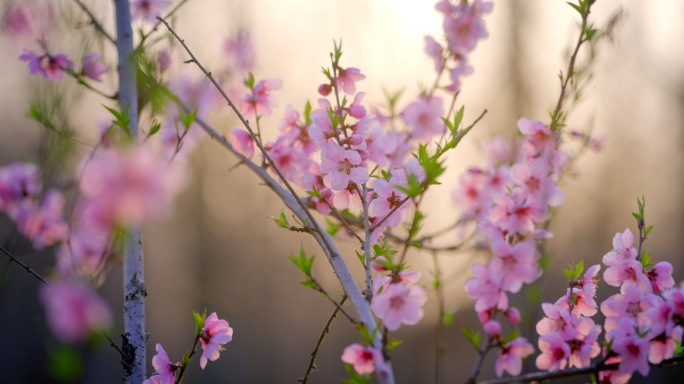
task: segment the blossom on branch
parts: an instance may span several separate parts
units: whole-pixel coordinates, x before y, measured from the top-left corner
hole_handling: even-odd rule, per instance
[[[220,351],[224,350],[223,345],[224,345],[232,340],[233,330],[227,321],[219,318],[215,312],[208,316],[202,329],[199,336],[203,352],[200,358],[200,366],[203,370],[209,360],[214,361],[218,359],[220,355]]]
[[[363,375],[370,374],[376,371],[387,371],[387,366],[381,353],[371,346],[363,346],[357,343],[346,346],[340,359],[346,364],[350,364],[359,375]]]

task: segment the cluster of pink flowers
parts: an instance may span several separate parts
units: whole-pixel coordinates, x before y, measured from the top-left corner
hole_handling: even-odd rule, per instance
[[[383,320],[384,326],[390,331],[397,331],[402,324],[413,325],[417,324],[424,315],[423,306],[427,300],[427,294],[425,290],[416,284],[422,275],[420,271],[413,271],[401,270],[394,276],[391,272],[395,267],[383,256],[379,256],[372,264],[372,268],[379,272],[373,280],[373,290],[374,294],[371,304],[371,308],[377,317]]]
[[[204,369],[208,361],[216,361],[219,357],[224,345],[232,341],[233,331],[226,320],[219,319],[215,311],[205,319],[204,325],[197,336],[203,352],[200,358],[200,367]],[[160,344],[156,344],[156,348],[157,354],[153,357],[152,362],[155,372],[151,377],[143,382],[143,384],[174,384],[177,380],[176,375],[178,370],[183,367],[183,362],[172,363],[165,350]],[[194,356],[194,349],[189,356]]]
[[[67,224],[62,217],[65,203],[63,195],[55,190],[43,191],[40,171],[36,165],[25,163],[15,163],[8,166],[0,168],[0,212],[6,213],[10,219],[16,222],[19,230],[25,237],[31,240],[35,249],[39,249],[56,244],[66,239],[68,230]]]
[[[41,74],[44,78],[58,83],[62,79],[64,72],[73,70],[74,63],[64,54],[50,54],[46,53],[41,55],[37,54],[33,51],[25,49],[19,59],[28,63],[30,74],[34,75]],[[101,81],[101,76],[108,71],[107,65],[102,62],[99,53],[92,53],[83,57],[81,70],[75,75],[81,75],[96,81]]]
[[[497,142],[487,145],[488,166],[484,168],[470,168],[460,179],[454,198],[463,211],[465,223],[470,220],[475,221],[476,231],[484,237],[494,257],[486,264],[476,263],[473,267],[474,277],[466,282],[466,293],[476,300],[475,308],[487,334],[500,345],[501,351],[497,365],[497,374],[501,375],[504,370],[513,375],[521,373],[519,361],[512,362],[512,351],[516,351],[518,360],[532,353],[532,348],[523,347],[528,342],[523,339],[516,342],[517,348],[513,350],[500,343],[501,324],[497,321],[497,314],[501,314],[510,324],[517,324],[519,317],[518,310],[509,307],[507,293],[517,293],[524,284],[532,284],[541,274],[536,239],[551,235],[540,227],[549,217],[549,207],[559,205],[563,200],[563,195],[556,182],[568,158],[565,153],[557,149],[555,137],[543,123],[523,118],[518,121],[518,128],[525,138],[511,146],[504,142]]]
[[[671,263],[661,262],[654,265],[640,257],[633,245],[634,240],[633,233],[628,229],[621,233],[617,233],[613,240],[613,249],[603,257],[603,264],[607,267],[603,274],[603,279],[608,285],[620,287],[620,292],[613,295],[601,303],[600,311],[606,318],[603,327],[606,347],[602,350],[598,340],[603,328],[591,319],[598,311],[599,307],[595,300],[600,265],[591,266],[582,277],[571,281],[567,293],[554,304],[546,303],[542,305],[546,316],[537,324],[537,331],[540,335],[539,346],[541,353],[536,360],[537,368],[551,371],[574,367],[580,368],[589,366],[592,359],[602,353],[605,364],[618,364],[618,368],[600,372],[600,381],[608,383],[625,383],[629,381],[633,373],[637,371],[645,376],[649,374],[650,364],[656,364],[673,357],[676,347],[682,340],[682,323],[684,319],[684,285],[674,289]]]
[[[436,4],[436,9],[444,15],[443,27],[447,44],[443,46],[433,38],[428,35],[425,39],[425,51],[434,61],[436,70],[441,73],[444,69],[450,74],[451,84],[447,86],[447,90],[458,91],[461,87],[461,78],[472,73],[473,69],[468,62],[468,54],[474,50],[480,40],[489,36],[482,16],[491,12],[494,4],[488,1],[476,0],[471,2],[457,1],[453,5],[451,0],[443,0]]]

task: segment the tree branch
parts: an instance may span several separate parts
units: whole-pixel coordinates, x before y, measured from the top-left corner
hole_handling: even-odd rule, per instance
[[[124,369],[124,383],[129,384],[138,384],[146,380],[146,347],[147,333],[145,329],[145,300],[146,292],[144,278],[144,269],[142,243],[142,231],[140,227],[130,229],[127,233],[124,246],[123,263],[124,309],[124,326],[126,351],[128,358],[123,359]],[[122,111],[127,111],[130,121],[129,130],[134,140],[138,135],[138,98],[136,78],[137,70],[137,61],[133,47],[133,36],[131,24],[130,4],[128,0],[115,0],[116,25],[119,81],[119,103]]]

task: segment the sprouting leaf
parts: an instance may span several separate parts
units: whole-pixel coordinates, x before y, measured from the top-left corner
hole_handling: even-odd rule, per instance
[[[310,102],[308,101],[307,100],[304,110],[305,125],[307,126],[311,125],[313,121],[312,120],[310,116],[312,110],[312,106]]]
[[[281,213],[277,218],[273,218],[276,223],[279,227],[289,229],[291,226],[284,213],[285,212],[281,212]]]
[[[463,328],[463,332],[472,345],[478,350],[481,348],[481,339],[479,331],[474,330],[467,328]]]
[[[301,244],[299,255],[295,257],[291,252],[288,259],[309,278],[312,274],[312,268],[314,261],[314,256],[308,257],[307,256],[302,244]]]

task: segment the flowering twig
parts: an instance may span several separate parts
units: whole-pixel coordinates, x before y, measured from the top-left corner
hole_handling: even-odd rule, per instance
[[[336,247],[328,248],[324,245],[323,238],[327,239],[329,244],[333,244],[329,234],[323,231],[311,233],[325,253],[348,298],[359,315],[361,322],[372,332],[377,326],[369,305],[356,284],[346,263],[340,254]],[[262,180],[300,220],[304,220],[306,216],[302,208],[290,193],[278,183],[273,178],[267,171],[253,162],[248,158],[236,151],[230,142],[205,121],[198,117],[196,121],[210,137],[216,141],[234,155]],[[394,379],[391,370],[391,363],[388,362],[389,372],[387,376],[382,378],[382,383],[393,383]],[[375,341],[376,348],[382,349],[382,337],[378,334]],[[191,110],[179,101],[175,101],[187,111]]]
[[[346,294],[341,300],[339,304],[333,311],[326,323],[316,343],[314,350],[312,351],[310,360],[307,369],[306,373],[303,378],[296,380],[302,384],[306,384],[308,378],[312,372],[316,369],[315,360],[317,356],[319,350],[325,337],[329,332],[331,324],[339,312],[341,307],[347,299]]]
[[[184,360],[186,361],[190,361],[197,351],[197,346],[199,342],[201,334],[197,334],[195,337],[194,341],[193,346],[190,353],[188,355]],[[189,364],[182,363],[184,364],[181,364],[180,370],[175,382],[176,384],[180,384],[182,381],[183,376],[188,365]]]
[[[35,277],[43,283],[51,287],[53,286],[44,278],[37,272],[30,267],[14,256],[2,246],[0,246],[0,251],[8,256],[11,262],[14,262],[22,267],[26,272]]]
[[[564,116],[563,111],[562,113],[563,104],[567,95],[567,88],[571,79],[575,77],[575,65],[578,54],[581,47],[584,43],[590,40],[590,38],[587,34],[588,22],[588,17],[591,11],[592,6],[596,0],[583,0],[579,2],[582,8],[582,4],[586,4],[586,8],[581,13],[582,22],[581,23],[579,36],[573,52],[568,63],[568,66],[564,78],[561,73],[561,91],[555,108],[551,115],[552,121],[549,128],[554,134],[557,140],[559,139],[563,124]]]
[[[618,369],[620,363],[605,364],[603,360],[590,366],[582,368],[575,368],[552,372],[536,372],[514,377],[486,380],[477,382],[481,384],[523,383],[538,382],[564,378],[583,375],[595,375],[602,371]],[[661,367],[678,364],[684,360],[684,355],[679,355],[672,358],[664,360],[659,364],[653,366]]]

